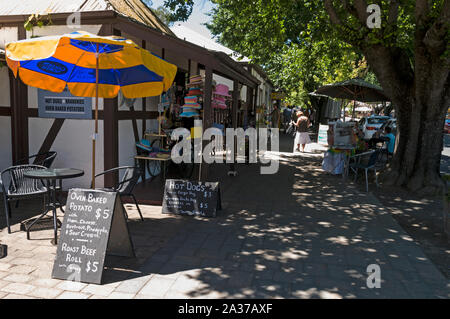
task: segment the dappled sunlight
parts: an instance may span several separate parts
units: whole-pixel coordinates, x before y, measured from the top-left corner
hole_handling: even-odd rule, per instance
[[[300,155],[278,154],[284,158],[277,175],[259,175],[259,165],[243,165],[238,167],[238,177],[228,177],[223,166],[211,166],[211,180],[219,180],[221,184],[223,210],[218,212],[217,218],[190,217],[161,214],[161,207],[140,205],[146,221],[141,222],[133,205],[127,205],[130,231],[137,255],[136,259],[113,258],[108,260],[104,281],[112,284],[122,281],[152,277],[145,289],[151,295],[152,289],[162,289],[161,282],[167,284],[165,297],[196,298],[390,298],[409,296],[413,288],[406,279],[418,274],[419,264],[427,266],[425,257],[412,238],[405,234],[391,216],[373,195],[358,190],[358,186],[337,176],[326,174],[321,169],[321,157],[311,158],[304,154]],[[366,284],[367,268],[371,264],[380,264],[384,288],[376,290],[368,289]],[[420,230],[429,225],[417,221],[410,223]],[[7,235],[1,232],[0,240],[8,239]]]

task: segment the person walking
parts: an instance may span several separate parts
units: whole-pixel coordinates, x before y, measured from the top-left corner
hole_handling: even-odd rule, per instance
[[[310,136],[309,138],[308,128],[310,124],[308,117],[304,115],[303,111],[298,111],[297,114],[297,120],[296,122],[292,122],[296,127],[296,134],[294,144],[296,147],[294,151],[300,151],[300,143],[302,146],[301,152],[304,152],[306,144],[307,144],[311,143]]]
[[[275,128],[279,128],[280,120],[280,111],[278,107],[278,105],[274,104],[273,107],[274,107],[273,111],[268,115],[271,116],[272,123],[272,127]]]

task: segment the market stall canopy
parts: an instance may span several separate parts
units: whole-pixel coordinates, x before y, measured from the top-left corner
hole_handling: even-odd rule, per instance
[[[343,99],[359,101],[364,102],[381,102],[390,100],[385,94],[381,87],[374,85],[363,80],[358,78],[348,80],[336,83],[323,86],[319,88],[315,91],[315,94],[325,95],[331,97],[339,99]]]

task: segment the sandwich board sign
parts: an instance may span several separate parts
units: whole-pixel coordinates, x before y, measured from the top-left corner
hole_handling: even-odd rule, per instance
[[[65,214],[61,229],[60,239],[58,243],[57,254],[53,265],[52,278],[88,283],[101,284],[104,263],[106,254],[127,257],[135,256],[124,213],[124,209],[118,193],[87,189],[70,189],[68,196]]]
[[[218,182],[199,182],[183,180],[170,179],[166,180],[164,194],[162,212],[164,214],[176,214],[192,216],[215,217],[218,210],[222,210],[221,203],[220,188]]]
[[[321,145],[328,145],[328,134],[329,126],[320,124],[319,126],[318,137],[318,141],[317,143]]]

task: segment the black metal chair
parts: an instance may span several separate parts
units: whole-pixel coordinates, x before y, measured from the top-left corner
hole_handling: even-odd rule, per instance
[[[7,227],[8,227],[8,233],[11,233],[10,223],[11,213],[11,209],[10,202],[34,197],[44,195],[44,205],[45,207],[46,195],[48,194],[48,190],[40,180],[25,177],[24,174],[27,171],[47,168],[45,166],[30,164],[25,165],[12,166],[0,172],[0,184],[3,195]]]
[[[50,168],[57,155],[57,152],[53,151],[49,151],[49,152],[40,153],[32,155],[27,158],[21,159],[17,161],[16,161],[15,165],[21,165],[30,164],[31,159],[34,159],[32,164],[37,165],[43,166],[47,168]]]
[[[49,152],[45,152],[32,155],[27,158],[19,159],[21,160],[16,161],[15,165],[23,165],[30,164],[31,160],[34,160],[31,164],[43,166],[47,168],[50,168],[54,161],[57,155],[57,152],[53,151],[47,151]],[[56,188],[57,194],[57,198],[58,202],[61,202],[59,197],[58,195],[62,190],[62,180],[59,180],[58,185]],[[16,206],[14,207],[18,208],[19,206],[19,201],[16,201]],[[64,210],[61,204],[60,208],[64,213]]]
[[[133,195],[133,191],[135,187],[142,175],[142,170],[140,167],[132,166],[124,166],[107,170],[99,174],[95,175],[95,178],[108,174],[115,174],[121,171],[125,170],[124,174],[122,178],[114,187],[110,188],[101,188],[101,190],[108,191],[118,192],[120,197],[131,197],[133,200],[136,206],[142,221],[144,221],[144,219],[134,194]],[[128,217],[125,210],[125,214],[128,219]],[[92,182],[91,185],[92,188]]]

